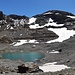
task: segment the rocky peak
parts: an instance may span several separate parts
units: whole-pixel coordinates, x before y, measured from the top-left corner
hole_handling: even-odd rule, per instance
[[[16,20],[16,19],[20,20],[21,19],[30,19],[28,17],[24,15],[24,16],[17,15],[13,14],[11,14],[7,16],[9,17]]]
[[[30,28],[33,28],[34,25],[35,28],[43,28],[43,27],[47,27],[47,28],[62,28],[62,27],[66,27],[66,28],[70,29],[70,28],[67,27],[71,27],[72,24],[72,28],[71,29],[73,28],[73,29],[75,29],[75,24],[74,24],[75,23],[75,15],[71,13],[68,12],[65,12],[65,11],[60,11],[60,10],[50,10],[41,14],[36,15],[31,18],[31,21],[29,23],[31,25]],[[69,24],[70,26],[67,26]],[[67,23],[70,22],[70,23]],[[32,22],[31,22],[32,21]],[[71,24],[71,25],[70,25]],[[74,27],[74,28],[73,28]]]
[[[3,20],[4,19],[4,15],[2,11],[0,11],[0,20]]]
[[[71,19],[73,18],[67,16],[75,16],[75,15],[74,15],[71,13],[63,11],[56,10],[52,10],[50,11],[44,12],[44,13],[33,16],[34,17],[38,19],[42,18],[45,19],[49,20],[49,18],[53,19],[55,23],[56,22],[59,24],[65,23],[67,19]]]
[[[74,16],[74,14],[64,11],[56,10],[50,10],[48,11],[43,13],[43,15],[47,14],[51,14],[60,15],[67,15]]]

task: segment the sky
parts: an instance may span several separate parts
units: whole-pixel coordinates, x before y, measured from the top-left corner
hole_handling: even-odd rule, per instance
[[[31,17],[37,14],[40,14],[49,10],[60,10],[70,12],[74,14],[75,14],[75,0],[1,0],[0,3],[0,11],[3,11],[4,14],[9,15],[9,14],[24,15],[30,17]]]

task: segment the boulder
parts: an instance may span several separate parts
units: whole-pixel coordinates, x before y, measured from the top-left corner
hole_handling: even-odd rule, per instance
[[[32,65],[32,67],[28,66],[27,66],[24,64],[20,65],[18,67],[18,73],[33,73],[44,72],[40,69],[39,68],[37,65]]]
[[[29,67],[26,67],[25,64],[21,64],[23,65],[19,65],[18,68],[18,73],[26,73],[29,69]]]

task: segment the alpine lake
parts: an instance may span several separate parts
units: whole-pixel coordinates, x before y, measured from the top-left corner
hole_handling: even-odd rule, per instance
[[[17,52],[13,53],[4,53],[0,54],[0,56],[4,59],[17,60],[21,60],[25,62],[35,62],[43,58],[44,58],[44,54],[43,54],[39,52]]]

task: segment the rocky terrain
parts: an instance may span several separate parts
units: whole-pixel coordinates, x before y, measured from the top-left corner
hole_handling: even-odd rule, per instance
[[[26,16],[22,16],[13,14],[7,15],[3,14],[2,10],[1,12],[0,10],[0,54],[6,53],[24,52],[39,52],[44,54],[46,56],[42,59],[38,60],[34,62],[25,62],[21,60],[15,60],[5,59],[0,55],[0,74],[10,75],[14,74],[15,75],[48,75],[74,75],[75,73],[75,40],[75,15],[71,13],[63,11],[55,10],[51,10],[46,12],[45,12],[41,14],[35,15],[30,18]],[[53,62],[57,62],[56,65],[61,65],[63,64],[68,66],[69,68],[64,70],[53,72],[50,71],[46,72],[42,69],[39,67],[43,67],[43,65],[47,63],[51,63]],[[59,42],[59,40],[54,40],[60,38],[57,32],[56,34],[55,32],[59,31],[61,35],[62,33],[59,29],[62,29],[63,33],[63,35],[61,37],[64,38],[66,35],[66,37],[72,33],[74,33],[68,38],[64,39],[61,42],[61,38]],[[69,34],[65,33],[65,29],[68,33]],[[22,44],[21,45],[17,43],[21,43],[22,40]],[[57,30],[54,32],[55,28]],[[53,40],[55,41],[52,41]],[[49,42],[50,41],[52,42]]]

